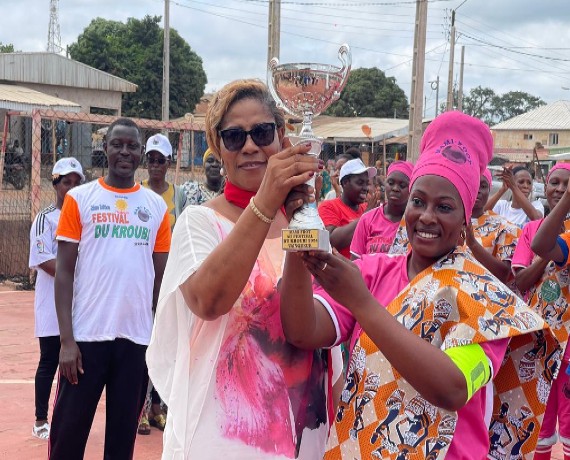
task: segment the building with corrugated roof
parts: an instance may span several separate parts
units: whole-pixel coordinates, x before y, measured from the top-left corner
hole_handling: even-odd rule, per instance
[[[538,152],[538,160],[543,160],[550,154],[570,152],[570,101],[561,100],[556,102],[542,106],[493,126],[491,130],[493,134],[495,143],[495,153],[514,162],[529,162],[533,160],[534,153]]]
[[[81,112],[90,113],[106,113],[116,115],[121,115],[122,94],[136,91],[137,85],[123,79],[58,54],[42,52],[32,53],[0,53],[0,84],[8,86],[3,89],[3,95],[0,101],[0,108],[15,110],[27,110],[30,105],[39,108],[52,108],[56,106],[67,105],[56,101],[49,101],[40,94],[28,94],[28,103],[17,109],[22,90],[17,87],[29,88],[45,95],[78,105]],[[9,85],[15,85],[11,92]]]

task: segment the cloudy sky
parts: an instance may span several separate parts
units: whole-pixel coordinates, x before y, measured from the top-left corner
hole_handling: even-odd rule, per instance
[[[461,45],[465,45],[465,63],[464,84],[465,92],[479,85],[492,88],[499,94],[514,90],[526,91],[549,102],[570,98],[570,8],[567,0],[429,0],[428,12],[425,83],[426,109],[428,117],[434,112],[436,95],[434,80],[440,78],[439,101],[443,100],[447,91],[451,10],[456,10],[457,44],[455,54],[454,80],[458,82]],[[409,97],[411,83],[413,35],[415,4],[414,0],[282,0],[281,43],[281,62],[320,62],[340,65],[336,56],[339,45],[346,42],[352,47],[353,67],[378,67],[394,78]],[[268,0],[171,0],[171,27],[176,29],[202,59],[208,79],[207,91],[216,90],[232,79],[247,77],[265,78],[267,55],[267,30]],[[63,46],[73,43],[85,27],[96,17],[124,21],[129,17],[141,18],[147,15],[163,15],[165,0],[59,0],[59,21]],[[13,44],[18,51],[42,51],[46,49],[49,20],[49,0],[20,0],[3,9],[0,42]]]

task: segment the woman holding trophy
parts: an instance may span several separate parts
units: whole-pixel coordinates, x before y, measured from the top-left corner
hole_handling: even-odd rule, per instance
[[[329,429],[328,397],[332,380],[331,352],[319,350],[304,351],[288,343],[283,334],[279,310],[280,296],[278,289],[285,254],[281,247],[281,230],[287,226],[294,211],[305,201],[307,187],[302,185],[325,166],[316,156],[306,155],[311,145],[307,142],[292,146],[284,136],[285,119],[264,84],[256,80],[240,80],[228,84],[213,97],[206,116],[207,141],[215,156],[222,162],[227,178],[224,193],[201,206],[189,206],[179,218],[173,234],[172,246],[161,289],[152,339],[147,354],[149,374],[169,408],[164,440],[163,459],[218,459],[223,458],[255,460],[312,459],[322,458]]]
[[[281,313],[286,336],[296,347],[318,349],[349,341],[351,356],[325,459],[383,458],[460,459],[505,458],[505,453],[526,455],[533,450],[552,380],[552,372],[543,373],[545,356],[555,356],[559,351],[544,321],[462,248],[466,229],[479,188],[479,176],[492,155],[492,137],[488,127],[481,121],[458,112],[447,112],[434,120],[425,131],[420,147],[421,154],[410,179],[410,195],[404,216],[412,249],[409,253],[395,256],[384,254],[363,255],[355,264],[338,255],[320,252],[287,255],[282,284]],[[530,433],[519,445],[515,436],[508,441],[503,421],[520,418],[520,429]],[[502,419],[491,425],[493,436],[489,437],[491,415]],[[523,362],[532,364],[531,371],[524,372]],[[495,392],[489,382],[496,381]],[[508,343],[510,354],[505,356]]]

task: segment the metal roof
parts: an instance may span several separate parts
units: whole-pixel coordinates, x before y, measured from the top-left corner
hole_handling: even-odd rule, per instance
[[[313,128],[315,135],[319,137],[333,139],[338,141],[357,142],[376,142],[396,136],[400,136],[408,133],[409,120],[405,119],[383,118],[359,117],[341,117],[319,116],[314,119],[313,124]],[[369,126],[371,130],[370,138],[364,134],[362,129],[363,125]]]
[[[50,109],[71,112],[79,112],[81,108],[78,104],[37,91],[27,88],[21,86],[0,84],[0,109],[14,110],[19,111],[30,111],[34,109]]]
[[[126,92],[135,92],[138,86],[128,81],[92,67],[57,54],[56,53],[0,53],[0,80],[18,83],[32,83],[109,91]]]
[[[561,100],[556,102],[536,108],[528,112],[512,118],[496,125],[491,128],[492,131],[515,130],[545,130],[549,131],[556,130],[570,130],[570,101]]]

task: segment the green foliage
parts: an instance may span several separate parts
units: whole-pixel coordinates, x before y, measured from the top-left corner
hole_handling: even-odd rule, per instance
[[[502,95],[498,94],[491,88],[479,86],[471,89],[469,93],[464,96],[463,103],[463,111],[468,114],[480,119],[490,126],[527,112],[546,104],[543,100],[526,92],[518,91],[510,91]],[[457,91],[454,91],[454,107],[458,106],[458,98]],[[445,103],[441,107],[441,111],[445,111]]]
[[[350,75],[346,86],[341,94],[340,99],[328,108],[324,114],[328,115],[350,117],[369,117],[392,118],[395,112],[398,118],[407,118],[409,108],[407,98],[404,92],[397,84],[395,78],[387,77],[379,68],[360,68],[352,71]]]
[[[11,44],[3,44],[1,41],[0,44],[0,53],[13,53],[15,52],[14,45],[10,43]]]
[[[69,46],[70,56],[76,60],[137,84],[139,89],[134,93],[128,93],[123,96],[123,115],[128,116],[160,119],[162,115],[162,72],[163,50],[163,30],[160,26],[161,17],[148,15],[141,20],[129,17],[126,24],[101,18],[94,19],[73,44]],[[175,30],[170,29],[170,118],[177,118],[193,110],[203,94],[207,79],[201,59]]]

